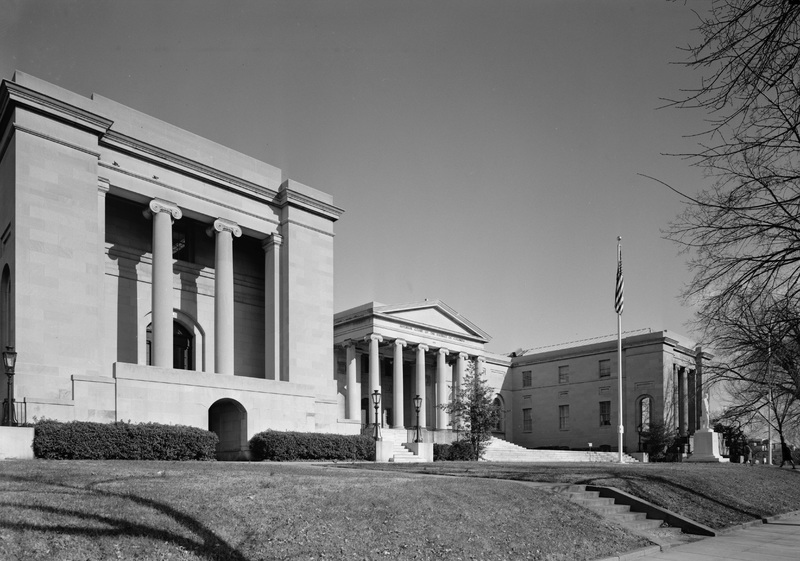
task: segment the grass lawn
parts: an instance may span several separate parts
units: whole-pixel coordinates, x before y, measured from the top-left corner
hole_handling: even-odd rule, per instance
[[[298,464],[237,463],[54,461],[0,461],[0,559],[19,560],[194,559],[243,560],[302,559],[575,559],[594,559],[646,546],[646,541],[606,522],[552,492],[510,482],[473,478],[431,478],[400,472],[341,469]]]
[[[496,463],[438,462],[434,464],[418,465],[362,464],[364,468],[418,471],[435,474],[524,480],[528,481],[591,484],[615,487],[662,507],[716,529],[720,529],[764,517],[800,510],[800,470],[761,465],[669,463],[645,464],[506,464]]]

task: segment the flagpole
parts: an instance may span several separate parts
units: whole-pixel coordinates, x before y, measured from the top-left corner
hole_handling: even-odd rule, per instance
[[[617,350],[618,358],[618,459],[619,463],[623,463],[623,436],[624,432],[623,415],[623,397],[622,374],[622,324],[621,320],[623,308],[623,280],[622,269],[621,246],[621,236],[618,236],[617,260],[618,262],[615,292],[615,310],[617,314],[618,340]]]

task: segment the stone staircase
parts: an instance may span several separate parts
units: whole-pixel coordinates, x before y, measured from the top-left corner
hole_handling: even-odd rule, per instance
[[[662,527],[663,521],[659,519],[648,519],[645,512],[631,512],[629,505],[616,505],[613,498],[601,498],[599,491],[587,491],[584,485],[569,485],[565,491],[571,501],[591,510],[608,519],[625,527],[642,532],[653,531]],[[679,535],[681,530],[677,527],[676,531]]]
[[[483,461],[498,462],[588,462],[607,463],[618,462],[619,456],[617,452],[572,451],[564,450],[532,450],[511,443],[504,440],[493,437],[490,442],[483,457]],[[623,463],[637,463],[636,459],[623,453]]]
[[[392,457],[388,462],[401,463],[411,463],[422,462],[425,460],[414,454],[401,443],[394,442],[392,453]]]

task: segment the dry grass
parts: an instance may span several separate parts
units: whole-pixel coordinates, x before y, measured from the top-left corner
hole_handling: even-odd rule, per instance
[[[716,529],[720,529],[765,517],[800,510],[800,470],[761,465],[668,463],[650,464],[536,464],[459,463],[442,462],[418,467],[397,466],[393,468],[376,464],[368,466],[373,469],[420,470],[435,474],[523,480],[527,481],[590,484],[615,487]]]
[[[20,560],[181,559],[258,560],[265,559],[593,559],[641,547],[646,542],[569,503],[560,494],[504,481],[421,477],[409,474],[263,463],[57,462],[56,461],[0,462],[0,558]]]

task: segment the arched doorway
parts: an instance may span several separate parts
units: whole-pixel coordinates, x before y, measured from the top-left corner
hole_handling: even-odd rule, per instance
[[[194,370],[194,336],[190,330],[177,321],[173,321],[173,369]],[[152,365],[152,324],[147,327],[146,334],[147,360],[147,365]]]
[[[505,410],[503,398],[498,394],[493,400],[492,404],[496,409],[498,413],[498,420],[496,426],[492,429],[492,433],[496,436],[501,438],[505,438]]]
[[[208,417],[209,430],[217,434],[219,441],[216,451],[217,459],[225,461],[249,459],[249,449],[247,439],[247,413],[244,407],[237,401],[225,398],[217,401],[209,408]]]

